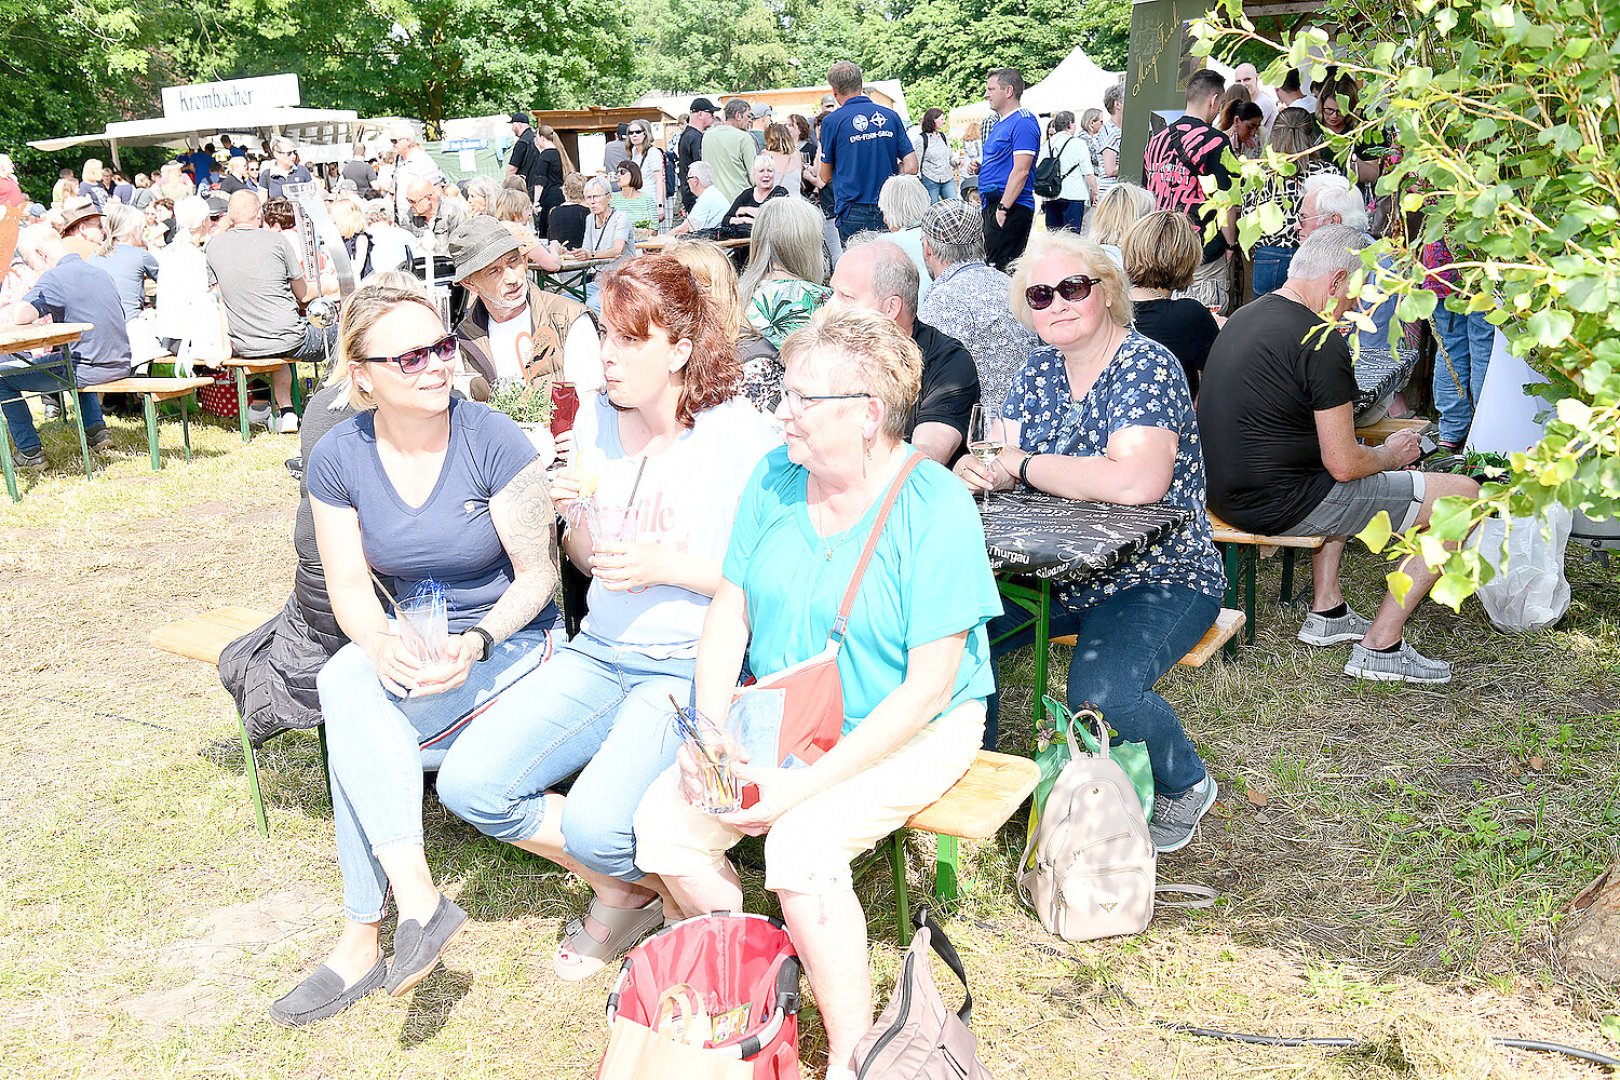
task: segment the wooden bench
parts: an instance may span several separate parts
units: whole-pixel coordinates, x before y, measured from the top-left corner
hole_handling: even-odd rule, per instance
[[[213,385],[214,379],[207,377],[130,377],[79,389],[81,394],[102,394],[119,393],[139,395],[143,403],[151,466],[154,471],[162,468],[158,434],[156,405],[161,401],[179,400],[185,461],[189,463],[191,458],[187,401],[199,388]]]
[[[1040,776],[1038,765],[1028,758],[980,750],[966,774],[934,803],[913,815],[889,840],[889,851],[897,908],[897,925],[901,946],[908,945],[912,932],[904,843],[908,828],[931,833],[938,837],[935,888],[936,899],[945,904],[957,898],[960,882],[958,839],[991,840],[1037,786]]]
[[[241,437],[244,443],[250,442],[251,436],[248,415],[248,383],[251,378],[263,378],[269,388],[271,407],[271,421],[274,426],[278,411],[272,381],[267,377],[284,367],[290,367],[293,373],[290,406],[301,413],[299,382],[297,375],[297,361],[286,358],[242,358],[233,356],[218,365],[234,372]]]
[[[1420,418],[1406,418],[1394,419],[1386,417],[1363,427],[1357,427],[1355,431],[1357,438],[1372,446],[1381,444],[1398,431],[1408,430],[1421,432],[1430,426],[1430,421]]]
[[[1227,586],[1223,603],[1227,607],[1236,607],[1240,583],[1243,589],[1243,613],[1245,617],[1245,643],[1252,644],[1255,636],[1258,559],[1283,552],[1282,579],[1278,602],[1287,604],[1293,597],[1293,577],[1297,552],[1321,550],[1326,538],[1319,536],[1275,536],[1251,533],[1234,527],[1210,511],[1209,516],[1214,541],[1222,550]]]
[[[1177,661],[1177,665],[1192,668],[1201,668],[1223,647],[1229,647],[1248,620],[1242,611],[1223,608],[1218,613],[1216,621],[1191,650]],[[1074,647],[1078,644],[1075,634],[1052,638],[1052,643]]]
[[[160,626],[151,634],[150,641],[156,649],[217,666],[221,652],[230,642],[274,617],[271,613],[242,607],[225,607]],[[268,825],[258,776],[256,752],[251,743],[243,718],[238,714],[245,766],[257,827],[262,836],[268,837]],[[316,731],[324,770],[327,764],[327,749],[324,725],[318,725]]]

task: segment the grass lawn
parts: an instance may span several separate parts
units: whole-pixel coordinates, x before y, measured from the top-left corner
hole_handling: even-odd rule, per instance
[[[439,971],[402,1000],[376,996],[326,1024],[287,1032],[268,1022],[265,1006],[320,961],[338,931],[340,888],[326,791],[312,734],[275,739],[260,757],[272,836],[255,832],[231,703],[208,666],[153,651],[146,638],[156,624],[224,604],[276,608],[290,587],[296,486],[282,466],[297,440],[263,435],[244,448],[234,430],[213,422],[195,427],[196,461],[149,472],[140,422],[113,417],[118,447],[93,485],[72,472],[76,449],[58,424],[45,429],[53,470],[30,479],[21,505],[0,504],[0,822],[0,1076],[591,1076],[605,1041],[602,1009],[612,974],[570,986],[553,977],[549,961],[563,923],[583,908],[585,891],[546,864],[481,837],[428,799],[428,855],[441,883],[474,917]],[[1427,690],[1356,684],[1337,673],[1349,647],[1316,651],[1293,640],[1300,612],[1262,603],[1258,644],[1198,671],[1174,670],[1162,684],[1221,783],[1222,799],[1190,847],[1160,861],[1160,880],[1208,883],[1223,896],[1210,912],[1163,912],[1143,936],[1070,947],[1017,905],[1010,871],[1023,837],[1016,820],[994,844],[967,845],[968,896],[945,922],[971,973],[981,1051],[995,1077],[1542,1077],[1607,1075],[1564,1058],[1492,1048],[1492,1036],[1553,1040],[1620,1055],[1620,991],[1573,981],[1550,948],[1563,905],[1617,853],[1620,794],[1620,582],[1613,571],[1573,557],[1574,608],[1558,630],[1526,639],[1495,634],[1475,605],[1458,617],[1430,604],[1414,621],[1414,642],[1456,664],[1454,684]],[[878,996],[885,1000],[898,964],[887,865],[875,859],[856,867],[870,918]],[[1250,1046],[1172,1033],[1166,1023],[1278,1035],[1350,1036],[1365,1041],[1357,1050]],[[1004,669],[1004,750],[1027,741],[1029,657]],[[1352,601],[1368,612],[1381,588],[1381,563],[1362,550],[1347,561]],[[802,1042],[809,1074],[819,1075],[824,1047],[811,1005]],[[914,841],[913,888],[924,890],[932,842]],[[753,903],[771,909],[757,873],[745,873]],[[1263,562],[1262,595],[1276,596],[1277,564]]]

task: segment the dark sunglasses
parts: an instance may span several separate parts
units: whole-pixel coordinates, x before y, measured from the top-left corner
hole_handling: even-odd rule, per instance
[[[1025,295],[1026,301],[1033,310],[1044,310],[1050,306],[1057,295],[1069,302],[1077,303],[1085,300],[1091,293],[1093,287],[1102,283],[1102,279],[1090,278],[1079,274],[1062,280],[1055,286],[1040,284],[1032,285],[1026,288]]]
[[[396,363],[404,375],[413,375],[422,372],[428,365],[431,358],[447,364],[453,362],[457,352],[458,344],[455,334],[448,334],[437,341],[425,346],[410,350],[397,356],[367,357],[361,362],[372,363]]]

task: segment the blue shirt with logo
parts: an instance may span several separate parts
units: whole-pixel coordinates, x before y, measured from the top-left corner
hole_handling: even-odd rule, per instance
[[[1038,155],[1041,144],[1041,132],[1038,120],[1029,109],[1020,108],[1014,112],[1000,118],[984,141],[979,176],[979,190],[988,197],[988,193],[1006,191],[1017,153],[1031,154],[1031,170],[1016,200],[1018,205],[1034,208],[1033,176],[1034,155]]]
[[[869,96],[857,94],[823,120],[821,135],[822,156],[833,168],[834,214],[841,217],[848,206],[856,204],[876,204],[884,181],[899,173],[899,162],[914,151],[898,112],[873,102]]]

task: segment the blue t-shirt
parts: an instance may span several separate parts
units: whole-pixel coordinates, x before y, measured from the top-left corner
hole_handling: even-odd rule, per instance
[[[131,371],[131,349],[124,316],[116,287],[107,272],[88,263],[76,253],[69,253],[41,275],[35,286],[21,299],[42,315],[49,315],[56,323],[89,323],[93,327],[71,346],[76,379],[80,386],[95,385],[127,377]]]
[[[852,97],[823,120],[821,132],[822,159],[833,166],[832,186],[835,198],[835,215],[841,216],[850,204],[876,204],[884,182],[899,172],[899,162],[914,151],[898,112],[874,102],[864,94]]]
[[[855,729],[906,678],[908,650],[965,631],[969,632],[948,710],[967,701],[984,699],[995,690],[995,677],[984,626],[1003,609],[988,562],[982,525],[971,495],[961,481],[939,464],[926,460],[912,472],[896,501],[857,594],[838,661],[846,709],[845,734]],[[857,524],[844,533],[823,538],[816,534],[806,503],[807,470],[789,460],[785,446],[764,457],[743,495],[722,570],[726,579],[745,591],[751,631],[748,662],[755,674],[773,674],[821,652],[875,520],[881,495]]]
[[[199,150],[184,156],[184,160],[192,165],[195,182],[200,186],[209,180],[215,163],[211,154]]]
[[[430,577],[445,586],[451,633],[463,632],[478,622],[511,585],[515,575],[489,509],[490,499],[537,457],[537,451],[523,431],[506,416],[473,401],[450,400],[450,439],[436,486],[421,507],[412,508],[402,500],[387,477],[377,451],[374,414],[368,410],[339,423],[318,442],[311,453],[306,476],[309,494],[326,505],[357,510],[365,559],[377,574],[394,578],[401,598]],[[529,625],[552,629],[561,624],[555,604],[550,602]]]
[[[980,192],[986,195],[1005,191],[1015,164],[1015,154],[1028,152],[1031,169],[1015,202],[1019,205],[1034,209],[1033,175],[1034,156],[1039,154],[1041,144],[1041,132],[1038,120],[1029,109],[1021,108],[999,119],[984,141],[980,169],[978,175]]]
[[[1058,584],[1059,597],[1070,610],[1084,609],[1126,588],[1144,584],[1185,586],[1218,599],[1224,594],[1224,571],[1213,544],[1206,506],[1206,476],[1194,406],[1182,366],[1166,347],[1133,330],[1081,401],[1074,402],[1062,353],[1047,345],[1036,350],[1013,382],[1002,415],[1020,425],[1019,446],[1030,453],[1105,457],[1110,436],[1129,427],[1160,427],[1177,433],[1178,441],[1171,484],[1162,502],[1193,511],[1189,521],[1137,555],[1131,563],[1075,585]]]
[[[99,267],[111,277],[117,290],[124,318],[128,320],[139,317],[145,298],[145,281],[149,279],[155,282],[158,277],[159,266],[153,253],[146,248],[120,243],[106,256],[95,256],[88,260],[91,266]]]

